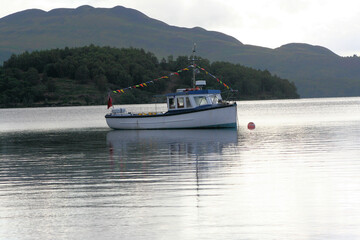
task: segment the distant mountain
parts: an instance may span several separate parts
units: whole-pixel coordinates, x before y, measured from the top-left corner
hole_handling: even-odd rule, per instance
[[[175,27],[149,17],[136,10],[118,6],[110,9],[102,8],[94,8],[90,6],[83,6],[76,9],[55,9],[48,12],[35,9],[27,10],[10,15],[0,19],[0,62],[4,61],[10,57],[11,53],[20,53],[24,51],[69,47],[77,47],[92,44],[102,46],[143,48],[154,53],[159,57],[190,55],[193,42],[197,43],[198,54],[212,61],[228,61],[259,69],[266,69],[275,74],[295,82],[301,97],[360,96],[360,57],[340,57],[324,47],[293,43],[273,49],[243,44],[235,38],[219,32],[209,31],[199,27],[191,28]]]
[[[130,47],[143,48],[165,57],[172,55],[184,55],[190,53],[193,45],[194,41],[199,43],[199,51],[214,47],[221,47],[226,49],[243,45],[239,41],[234,38],[218,32],[212,32],[199,28],[188,29],[170,26],[160,21],[152,19],[141,13],[135,10],[122,7],[116,7],[111,9],[95,8],[88,6],[83,6],[76,9],[57,9],[47,12],[39,10],[28,10],[13,14],[0,19],[0,51],[8,51],[1,57],[8,57],[9,50],[17,53],[27,50],[29,51],[41,49],[82,46],[91,44],[103,46],[106,45],[114,47]],[[214,53],[212,59],[216,59],[218,54]],[[220,53],[221,49],[215,49]]]

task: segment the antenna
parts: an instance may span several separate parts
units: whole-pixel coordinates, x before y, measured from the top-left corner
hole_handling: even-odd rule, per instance
[[[196,44],[195,42],[193,48],[192,53],[192,57],[191,61],[192,59],[193,71],[193,88],[197,87],[196,86],[196,82],[195,75],[196,75],[195,70],[196,66],[195,61],[196,45]]]

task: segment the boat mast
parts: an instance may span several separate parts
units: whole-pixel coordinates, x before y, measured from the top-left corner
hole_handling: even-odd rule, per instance
[[[192,54],[192,57],[191,61],[192,59],[193,71],[193,80],[192,78],[193,83],[193,87],[195,90],[196,86],[196,82],[195,75],[196,75],[195,70],[196,65],[195,62],[195,57],[196,47],[196,43],[194,43]]]

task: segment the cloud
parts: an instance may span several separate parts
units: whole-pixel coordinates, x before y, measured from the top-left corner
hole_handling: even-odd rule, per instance
[[[303,12],[307,10],[310,6],[312,2],[304,0],[279,0],[278,4],[281,10],[289,14],[298,14]]]

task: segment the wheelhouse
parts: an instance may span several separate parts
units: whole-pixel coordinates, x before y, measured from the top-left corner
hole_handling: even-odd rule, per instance
[[[219,90],[196,90],[178,89],[176,93],[167,94],[167,102],[168,110],[171,111],[178,110],[191,109],[213,105],[219,104],[223,101]]]

